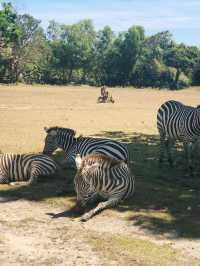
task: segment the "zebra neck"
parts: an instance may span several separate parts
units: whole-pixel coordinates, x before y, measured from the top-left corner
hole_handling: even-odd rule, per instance
[[[73,150],[76,154],[80,154],[83,155],[83,149],[84,151],[87,150],[88,141],[91,139],[87,137],[78,136],[80,137],[74,138],[73,149]]]
[[[81,142],[81,138],[79,136],[78,138],[74,138],[73,149],[76,154],[81,154],[81,152],[79,148]]]
[[[76,138],[70,135],[66,134],[67,135],[60,135],[58,138],[58,142],[59,148],[63,149],[66,152],[75,144],[76,140]]]

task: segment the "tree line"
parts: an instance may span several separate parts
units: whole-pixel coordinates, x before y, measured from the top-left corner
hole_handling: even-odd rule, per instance
[[[57,84],[66,84],[70,83],[81,84],[116,86],[154,87],[174,89],[178,89],[193,85],[200,85],[200,49],[196,46],[188,46],[183,43],[179,44],[174,41],[172,34],[168,31],[163,31],[151,36],[146,36],[143,27],[139,26],[132,26],[127,31],[116,33],[108,26],[98,31],[96,31],[91,20],[83,20],[75,24],[69,25],[59,24],[54,21],[50,21],[46,31],[41,27],[40,21],[28,14],[18,14],[13,8],[11,3],[3,3],[0,12],[0,83],[9,83],[22,82],[30,84],[34,83]]]

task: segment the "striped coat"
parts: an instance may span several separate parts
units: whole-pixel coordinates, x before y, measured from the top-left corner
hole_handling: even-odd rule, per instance
[[[160,161],[164,160],[163,159],[165,149],[168,155],[168,160],[171,165],[173,162],[171,155],[171,151],[170,146],[174,141],[178,140],[183,142],[186,153],[187,159],[190,166],[191,164],[191,160],[192,150],[194,149],[195,145],[200,139],[200,108],[197,108],[185,105],[180,102],[171,100],[166,102],[161,105],[158,111],[157,116],[157,126],[160,136],[161,145],[160,148]]]
[[[43,151],[44,154],[50,155],[58,148],[64,149],[67,159],[68,163],[75,164],[75,160],[76,154],[80,154],[82,158],[88,154],[103,154],[115,159],[120,160],[127,162],[129,161],[129,153],[126,144],[118,142],[113,140],[100,138],[84,137],[81,136],[77,138],[75,136],[75,131],[71,129],[66,128],[54,127],[49,128],[45,128],[47,135],[45,141],[45,145]]]
[[[51,175],[55,173],[57,168],[56,164],[52,159],[45,155],[41,154],[0,154],[0,183],[8,183],[12,182],[29,181],[27,182],[32,183],[36,182],[38,177],[41,176],[46,176]]]
[[[85,221],[89,219],[97,213],[103,209],[112,207],[116,205],[120,202],[129,197],[133,195],[134,191],[134,176],[132,175],[128,166],[125,162],[112,159],[107,156],[98,154],[100,155],[89,155],[82,159],[81,159],[80,155],[76,155],[76,162],[78,170],[74,180],[75,189],[77,194],[77,206],[84,208],[88,202],[95,200],[96,198],[106,200],[106,201],[99,203],[96,208],[93,209],[87,213],[82,216],[81,220]]]

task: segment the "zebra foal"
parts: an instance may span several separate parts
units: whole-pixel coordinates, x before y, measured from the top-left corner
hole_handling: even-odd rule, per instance
[[[188,166],[192,170],[192,164],[194,152],[196,145],[199,141],[200,137],[200,109],[198,106],[197,108],[185,105],[180,102],[171,100],[162,104],[159,109],[157,113],[157,126],[160,136],[160,155],[159,159],[162,163],[165,151],[167,151],[168,161],[172,166],[173,162],[170,146],[177,140],[183,142],[185,152]]]
[[[113,140],[100,138],[84,137],[81,136],[77,138],[75,136],[75,131],[69,128],[53,127],[47,128],[45,127],[44,129],[47,134],[45,139],[45,143],[43,151],[44,154],[50,155],[58,148],[64,149],[68,163],[75,164],[75,160],[76,154],[80,154],[82,158],[88,154],[103,154],[115,159],[120,160],[124,160],[122,161],[128,162],[129,158],[129,153],[126,145],[122,143]]]
[[[77,206],[83,209],[86,207],[87,203],[99,198],[107,201],[100,202],[97,207],[84,214],[81,218],[82,221],[86,221],[96,214],[104,209],[109,208],[115,206],[120,202],[125,199],[133,195],[134,191],[134,176],[132,175],[128,166],[125,162],[109,158],[109,157],[104,155],[98,154],[88,155],[81,160],[80,154],[76,156],[76,164],[78,169],[74,181],[75,190],[77,194]]]
[[[6,183],[26,181],[29,183],[27,184],[32,184],[36,182],[39,176],[48,176],[53,174],[56,172],[57,168],[56,164],[52,159],[45,155],[41,154],[0,154],[0,183]]]

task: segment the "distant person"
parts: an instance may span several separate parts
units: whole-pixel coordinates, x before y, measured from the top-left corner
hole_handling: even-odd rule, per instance
[[[106,89],[106,87],[104,86],[102,87],[101,88],[101,96],[104,101],[106,98],[106,92],[107,94]]]
[[[110,102],[114,103],[114,100],[111,94],[107,91],[105,86],[104,86],[102,87],[101,88],[101,95],[98,97],[97,102],[98,103],[106,103]]]

